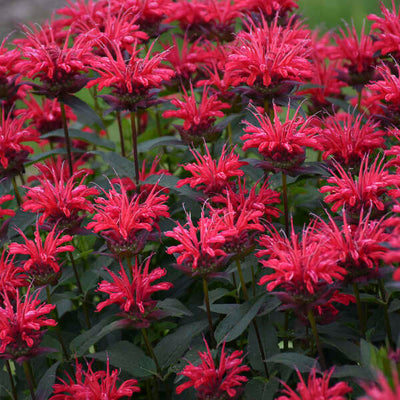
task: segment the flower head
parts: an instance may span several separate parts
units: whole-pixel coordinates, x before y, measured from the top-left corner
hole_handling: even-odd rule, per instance
[[[54,165],[50,167],[38,164],[37,169],[43,173],[38,178],[40,185],[29,188],[22,206],[23,210],[42,214],[39,219],[40,224],[46,223],[46,227],[51,229],[56,225],[59,230],[67,229],[71,233],[78,229],[83,218],[81,212],[93,212],[93,206],[88,197],[98,194],[98,190],[94,188],[89,188],[83,183],[88,174],[83,170],[73,173],[72,177],[65,179],[65,174],[61,171],[67,167],[63,164],[59,172]]]
[[[247,121],[242,121],[247,125],[243,132],[247,133],[240,138],[245,142],[242,149],[257,148],[259,152],[264,158],[262,165],[266,170],[289,172],[300,166],[305,161],[305,147],[319,148],[319,145],[315,138],[318,128],[309,125],[313,117],[305,119],[299,115],[300,108],[297,109],[293,117],[290,117],[290,106],[288,107],[284,122],[279,119],[278,109],[274,104],[274,118],[273,120],[266,115],[254,114],[258,122],[259,126],[255,126]]]
[[[198,366],[190,363],[179,374],[190,379],[176,388],[176,393],[179,394],[190,387],[194,387],[198,400],[218,400],[237,399],[241,391],[239,387],[249,379],[242,374],[250,370],[249,366],[243,365],[243,351],[235,351],[228,355],[225,352],[225,342],[223,343],[218,365],[214,360],[208,345],[205,339],[206,352],[198,352],[201,362]]]
[[[225,226],[224,222],[219,216],[215,214],[210,217],[205,217],[203,212],[196,226],[194,225],[190,214],[187,214],[187,223],[182,226],[178,221],[176,227],[171,231],[165,232],[166,236],[176,239],[180,244],[168,248],[166,253],[171,254],[175,253],[179,254],[177,261],[178,265],[185,271],[193,276],[199,275],[207,277],[215,273],[227,264],[229,258],[226,252],[222,249],[225,242],[224,230]]]
[[[102,232],[102,236],[106,238],[109,249],[119,257],[131,257],[139,253],[145,245],[150,235],[155,229],[159,230],[158,223],[160,217],[169,217],[168,207],[165,203],[169,198],[164,194],[157,193],[155,185],[149,193],[143,192],[139,194],[135,194],[130,198],[122,181],[119,181],[120,193],[112,183],[111,188],[108,192],[104,192],[105,198],[100,197],[95,199],[96,205],[94,206],[96,213],[93,218],[93,221],[88,224],[87,229],[93,229],[95,233]]]
[[[323,159],[325,160],[330,156],[341,165],[351,166],[358,166],[363,157],[370,152],[376,149],[384,147],[385,143],[385,132],[379,129],[379,123],[370,118],[363,122],[364,115],[360,114],[356,116],[349,113],[338,113],[328,117],[323,122],[325,127],[319,131],[317,139],[323,150]]]
[[[151,54],[152,49],[155,43],[153,42],[144,58],[138,57],[143,49],[137,49],[137,45],[135,44],[129,59],[125,59],[121,48],[113,43],[109,43],[112,53],[108,47],[104,47],[105,57],[97,57],[92,60],[92,67],[100,76],[89,83],[88,88],[97,85],[99,91],[106,87],[112,87],[112,95],[104,95],[103,98],[110,104],[113,109],[135,111],[140,108],[144,109],[158,102],[155,96],[158,88],[162,86],[163,81],[168,81],[173,77],[174,73],[170,68],[165,68],[161,64],[165,57],[165,53]]]
[[[87,364],[87,371],[84,370],[82,365],[77,360],[75,367],[75,379],[68,375],[68,382],[58,378],[63,383],[57,383],[53,385],[53,396],[48,400],[98,400],[102,399],[113,400],[118,400],[127,396],[131,397],[135,393],[140,392],[140,389],[137,385],[137,380],[131,379],[125,381],[117,387],[118,377],[119,373],[118,369],[110,370],[109,360],[107,357],[107,366],[106,371],[93,371],[92,367],[92,363]]]
[[[297,373],[300,381],[297,385],[296,392],[288,386],[285,382],[281,382],[285,388],[282,392],[286,395],[280,396],[275,400],[310,400],[314,399],[323,400],[346,400],[347,398],[346,394],[352,392],[352,388],[345,382],[339,382],[333,385],[330,385],[330,379],[334,369],[325,372],[321,377],[317,377],[316,369],[314,367],[310,373],[306,383],[298,370]]]
[[[113,281],[109,282],[104,280],[99,284],[97,291],[105,293],[109,295],[109,299],[103,301],[97,305],[96,311],[100,311],[104,308],[112,304],[116,304],[120,307],[121,313],[125,323],[139,328],[148,327],[151,321],[160,317],[162,313],[156,309],[157,304],[157,300],[151,299],[152,294],[160,291],[169,290],[173,285],[169,282],[165,282],[153,283],[166,275],[166,270],[159,267],[149,271],[151,257],[148,257],[144,265],[139,266],[136,257],[134,266],[129,266],[131,278],[129,278],[122,264],[118,275],[107,269]]]
[[[14,264],[14,256],[10,257],[10,253],[7,254],[5,250],[3,250],[1,255],[0,262],[0,304],[2,304],[5,297],[12,299],[16,294],[16,288],[24,287],[28,286],[28,282],[27,277],[24,273],[23,268],[19,267]]]
[[[24,244],[14,242],[10,244],[9,249],[10,254],[17,254],[28,255],[29,259],[22,262],[22,266],[29,276],[34,286],[40,286],[57,283],[60,273],[60,266],[58,258],[58,253],[71,252],[75,250],[73,246],[64,244],[74,239],[68,235],[61,236],[61,232],[55,233],[56,227],[48,234],[44,242],[40,235],[38,224],[34,233],[34,240],[29,240],[19,228],[16,228],[17,232],[21,235],[25,242]]]
[[[56,306],[38,301],[39,291],[34,295],[28,291],[23,300],[21,298],[17,290],[12,298],[16,301],[11,301],[8,296],[4,296],[4,301],[0,308],[0,358],[11,359],[20,362],[35,356],[44,350],[39,348],[44,332],[41,328],[49,326],[53,326],[57,325],[56,321],[45,316],[50,313]]]
[[[239,0],[237,4],[238,9],[244,13],[255,14],[261,12],[267,20],[271,20],[277,16],[283,17],[294,9],[298,8],[297,0]]]
[[[13,216],[15,215],[15,211],[11,209],[8,209],[0,207],[0,219],[4,217],[5,216]],[[0,206],[1,206],[6,202],[10,201],[14,199],[14,196],[9,194],[8,194],[0,197]]]
[[[230,108],[230,105],[217,100],[217,95],[208,96],[209,88],[204,85],[201,101],[199,105],[196,99],[192,84],[190,97],[183,86],[183,100],[175,98],[170,101],[179,110],[168,110],[163,113],[164,118],[176,117],[184,120],[183,126],[176,126],[183,140],[189,144],[198,145],[204,141],[211,141],[215,139],[219,132],[215,128],[214,123],[217,117],[221,118],[225,114],[220,110]]]
[[[200,152],[191,149],[191,152],[196,159],[196,163],[187,164],[182,167],[193,175],[192,176],[181,180],[176,184],[178,188],[186,184],[189,184],[191,188],[196,188],[208,196],[211,195],[221,193],[226,189],[232,185],[231,178],[236,178],[244,175],[244,172],[240,168],[245,165],[247,165],[247,162],[239,161],[239,156],[234,154],[234,147],[228,155],[226,152],[226,146],[222,147],[221,155],[218,160],[214,160],[211,155],[207,146],[205,146],[206,151],[206,155],[202,156]]]
[[[380,372],[378,376],[377,382],[370,382],[372,383],[362,385],[366,395],[357,399],[360,400],[398,400],[400,396],[400,385],[398,373],[395,369],[393,372],[393,388],[390,384],[387,378]]]

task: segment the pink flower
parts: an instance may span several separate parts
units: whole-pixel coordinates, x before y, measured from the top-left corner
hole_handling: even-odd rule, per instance
[[[48,400],[98,400],[102,399],[113,400],[118,400],[127,396],[131,397],[135,393],[140,392],[140,389],[137,385],[137,380],[131,379],[125,381],[117,388],[118,377],[119,373],[118,369],[110,370],[109,360],[107,357],[107,364],[106,371],[93,371],[92,367],[92,363],[87,364],[87,371],[84,371],[82,365],[76,361],[75,372],[75,379],[67,374],[69,382],[59,379],[63,383],[57,383],[53,385],[53,396]]]
[[[355,116],[349,113],[338,113],[328,117],[323,122],[324,126],[320,131],[316,139],[323,149],[323,159],[325,160],[330,156],[341,165],[352,166],[358,166],[363,157],[370,152],[385,146],[385,132],[379,129],[379,123],[374,121],[370,118],[363,122],[364,116],[361,114]]]
[[[164,232],[166,236],[176,239],[180,244],[167,248],[167,254],[179,254],[177,261],[184,271],[193,276],[199,275],[202,276],[208,276],[215,273],[227,264],[228,260],[228,254],[222,249],[225,242],[224,230],[225,226],[223,220],[216,215],[209,217],[205,217],[203,212],[196,226],[194,225],[190,214],[187,214],[187,223],[182,226],[178,221],[176,227],[171,231]]]
[[[298,7],[297,0],[239,0],[237,4],[238,9],[245,13],[258,13],[261,11],[264,16],[270,19],[274,18],[277,14],[282,17],[289,12]]]
[[[15,215],[15,211],[11,209],[8,209],[0,207],[0,219],[4,217],[5,216],[13,216]],[[14,199],[14,196],[9,194],[8,195],[4,195],[0,197],[0,206],[1,206],[6,202],[10,201]]]
[[[239,161],[239,156],[233,153],[235,149],[234,147],[228,155],[226,152],[226,146],[224,145],[221,152],[221,155],[218,160],[214,160],[211,155],[207,146],[205,146],[206,155],[202,156],[200,152],[193,149],[191,152],[196,159],[196,163],[187,164],[182,167],[193,175],[192,176],[181,180],[176,184],[178,188],[186,184],[189,184],[191,188],[196,188],[207,195],[211,195],[221,193],[226,189],[232,185],[231,178],[236,178],[244,175],[244,172],[240,168],[245,165],[247,165],[247,162]]]
[[[235,351],[228,355],[225,352],[225,341],[222,347],[218,365],[215,363],[207,342],[204,340],[206,348],[206,352],[198,352],[201,362],[199,365],[194,365],[190,362],[178,375],[182,375],[190,379],[176,388],[176,393],[179,394],[190,387],[194,387],[198,400],[219,400],[224,398],[237,399],[241,392],[239,386],[248,381],[248,378],[241,374],[250,370],[249,366],[243,365],[243,351]]]
[[[83,183],[88,175],[84,170],[73,173],[72,177],[66,179],[63,169],[67,169],[63,163],[60,172],[54,166],[48,167],[37,163],[36,168],[43,174],[38,177],[40,185],[28,189],[25,199],[22,205],[23,210],[42,214],[39,219],[40,224],[46,223],[48,228],[52,229],[56,224],[59,230],[66,229],[71,233],[78,229],[83,218],[81,214],[83,211],[89,212],[93,212],[93,206],[88,196],[98,195],[98,190],[94,188],[89,188]],[[80,181],[76,180],[81,177]]]
[[[285,382],[280,381],[285,388],[282,392],[286,395],[277,398],[276,400],[311,400],[313,399],[318,400],[347,400],[346,394],[352,392],[352,388],[346,383],[342,381],[330,386],[330,379],[335,369],[332,369],[323,373],[322,377],[317,377],[315,368],[313,368],[309,375],[307,382],[306,383],[298,370],[297,373],[300,381],[297,385],[296,392],[288,386]]]
[[[296,111],[293,117],[290,117],[290,106],[288,107],[284,122],[280,120],[277,106],[274,105],[274,117],[273,121],[268,115],[254,114],[260,126],[255,126],[247,121],[242,121],[247,125],[243,132],[247,133],[240,138],[245,142],[243,146],[243,151],[253,148],[257,148],[259,152],[264,158],[265,162],[261,164],[267,170],[288,172],[300,166],[305,161],[305,147],[318,148],[319,144],[315,138],[318,128],[311,126],[312,117],[305,119],[299,115],[300,106]]]
[[[394,368],[393,373],[393,387],[389,382],[387,378],[380,372],[378,376],[377,382],[370,382],[372,383],[362,385],[365,392],[365,396],[359,397],[358,400],[398,400],[400,396],[400,388],[398,372]]]
[[[41,328],[49,326],[54,326],[58,324],[55,321],[46,317],[55,307],[55,305],[42,303],[38,300],[39,290],[34,297],[29,290],[25,296],[24,300],[21,300],[20,295],[16,289],[14,298],[16,300],[11,302],[8,296],[4,296],[4,301],[0,308],[0,358],[11,359],[20,362],[33,357],[44,350],[39,348],[44,332]]]
[[[153,187],[150,193],[143,192],[129,197],[126,188],[120,180],[120,192],[118,192],[113,184],[108,192],[103,191],[106,197],[94,199],[96,203],[95,208],[96,213],[93,218],[93,221],[88,224],[87,229],[93,229],[95,233],[102,232],[102,236],[106,238],[109,249],[120,258],[125,257],[131,257],[139,253],[143,249],[150,235],[155,229],[159,230],[158,223],[160,217],[169,217],[167,202],[168,198],[165,194],[161,194],[156,191],[156,186]]]
[[[204,141],[211,141],[215,140],[219,133],[213,125],[217,117],[221,118],[225,114],[220,110],[230,108],[230,105],[217,100],[217,95],[208,96],[209,88],[204,86],[200,104],[196,100],[192,84],[190,97],[183,86],[183,100],[175,98],[170,101],[179,110],[168,110],[163,113],[163,118],[169,118],[173,117],[183,119],[184,122],[183,126],[176,126],[180,133],[182,140],[189,144],[198,145]]]
[[[17,232],[24,238],[26,244],[22,244],[14,242],[10,244],[9,249],[10,254],[17,254],[28,255],[30,259],[21,262],[23,269],[28,272],[34,286],[41,286],[49,284],[56,284],[60,275],[60,266],[58,258],[58,253],[68,252],[72,252],[76,249],[71,245],[65,245],[65,243],[71,241],[74,237],[67,235],[61,236],[61,232],[55,235],[56,225],[47,236],[44,243],[40,235],[38,224],[34,233],[34,240],[29,240],[19,228],[16,228]]]
[[[10,254],[3,250],[1,254],[0,263],[0,304],[4,303],[3,302],[3,298],[7,298],[12,299],[16,294],[16,288],[24,287],[28,286],[27,276],[24,273],[22,268],[14,264],[14,256],[10,257]]]
[[[99,285],[97,291],[106,293],[110,298],[97,304],[96,311],[101,311],[103,308],[113,304],[119,305],[121,312],[120,316],[124,318],[126,324],[132,324],[137,328],[148,327],[152,320],[159,318],[162,314],[160,311],[156,310],[157,300],[151,299],[152,294],[160,291],[169,290],[173,285],[169,282],[153,283],[165,276],[167,272],[165,269],[158,267],[149,272],[151,257],[148,257],[144,265],[139,266],[137,258],[135,256],[135,266],[129,266],[131,279],[129,278],[122,264],[118,275],[107,269],[106,270],[114,281],[110,282],[103,280]]]

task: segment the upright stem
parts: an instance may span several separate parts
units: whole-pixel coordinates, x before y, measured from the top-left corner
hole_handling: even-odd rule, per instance
[[[289,339],[287,335],[289,323],[289,311],[287,310],[285,310],[284,323],[284,331],[286,336],[285,336],[283,341],[284,343],[284,350],[287,351],[288,351],[288,346],[289,342],[288,338]],[[308,330],[308,327],[307,328]]]
[[[35,382],[31,366],[29,361],[24,361],[23,363],[23,367],[25,375],[29,388],[32,400],[36,400],[35,391]]]
[[[286,174],[285,175],[282,171],[282,192],[283,198],[284,212],[285,232],[288,238],[289,234],[289,214],[288,203],[287,184],[287,179]]]
[[[236,259],[236,264],[240,280],[243,293],[244,296],[247,301],[249,297],[243,275],[240,261],[238,260],[240,259]]]
[[[136,123],[135,112],[132,111],[130,114],[131,123],[132,141],[134,159],[135,169],[135,180],[137,187],[139,183],[139,164],[138,160],[137,141],[137,136]]]
[[[231,123],[230,122],[227,126],[227,133],[229,144],[232,145],[233,143],[233,139]]]
[[[66,116],[65,106],[63,102],[60,101],[61,112],[65,139],[66,144],[68,161],[69,167],[70,176],[72,177],[73,173],[73,165],[72,160],[71,145],[70,141],[68,128],[68,124]]]
[[[82,306],[84,313],[86,323],[88,328],[90,329],[91,325],[87,307],[86,297],[84,291],[83,291],[79,276],[73,255],[70,251],[69,256],[73,269],[78,289],[79,292],[83,299]]]
[[[325,370],[326,368],[326,363],[325,358],[320,341],[320,340],[314,316],[312,310],[308,310],[308,317],[311,327],[314,338],[319,356],[322,369]]]
[[[11,387],[12,391],[13,400],[18,400],[17,392],[16,389],[15,385],[11,368],[10,363],[8,359],[6,359],[5,362],[6,367],[9,377]]]
[[[251,265],[252,281],[252,285],[253,297],[255,296],[256,292],[256,287],[255,274],[254,267],[255,266]]]
[[[121,149],[121,155],[124,157],[126,157],[125,147],[124,140],[123,131],[122,127],[121,116],[120,111],[116,111],[117,120],[118,124],[119,133]]]
[[[12,180],[12,182],[18,206],[21,206],[22,202],[22,200],[21,196],[19,192],[18,185],[17,185],[15,177],[13,177]]]
[[[203,280],[203,285],[204,299],[206,307],[208,320],[212,345],[214,347],[216,347],[216,339],[215,339],[213,326],[211,314],[209,298],[208,286],[206,278],[203,275],[202,282]]]
[[[158,137],[160,137],[162,136],[161,125],[160,114],[158,106],[156,106],[155,118],[156,120],[156,125]]]
[[[365,338],[366,325],[365,320],[365,316],[362,307],[358,284],[357,283],[353,283],[353,289],[356,299],[357,312],[358,314],[360,328],[361,338]]]
[[[381,298],[384,303],[384,315],[385,327],[388,340],[390,346],[393,347],[394,343],[392,336],[391,326],[388,313],[388,299],[384,285],[383,281],[382,279],[378,279],[378,285],[380,290],[381,296]]]
[[[145,342],[147,348],[149,353],[153,360],[156,366],[157,372],[160,377],[161,377],[161,369],[151,344],[148,338],[147,332],[146,329],[142,328],[141,327],[141,332]]]

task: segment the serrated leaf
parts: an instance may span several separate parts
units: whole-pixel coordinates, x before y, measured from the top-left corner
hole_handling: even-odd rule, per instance
[[[308,372],[314,367],[318,369],[320,368],[318,361],[314,358],[308,357],[303,354],[294,352],[287,352],[283,353],[276,354],[266,360],[268,364],[269,363],[275,363],[282,364],[290,368],[299,370],[299,372]]]
[[[239,306],[238,309],[227,315],[218,325],[215,331],[215,337],[218,343],[222,343],[224,341],[228,342],[235,339],[242,334],[251,322],[265,301],[267,294],[263,294],[262,296],[253,298]]]
[[[88,355],[86,357],[94,358],[106,362],[108,358],[112,366],[119,368],[137,378],[141,378],[150,376],[156,374],[156,367],[154,361],[149,357],[138,347],[127,341],[120,341],[110,346],[107,350]]]
[[[182,147],[187,148],[188,146],[187,144],[173,136],[164,136],[145,141],[138,144],[138,152],[141,153],[145,153],[151,150],[160,146],[168,146],[166,145],[177,147]]]
[[[55,382],[57,369],[60,363],[61,362],[56,362],[48,369],[42,377],[38,384],[35,394],[37,400],[47,400],[53,392],[53,385]]]
[[[176,331],[164,337],[157,345],[154,350],[156,356],[161,368],[165,368],[175,363],[188,349],[193,338],[201,333],[208,325],[208,320],[202,320],[179,327]]]
[[[111,150],[115,150],[115,143],[99,136],[95,133],[87,132],[81,130],[75,129],[69,129],[69,137],[72,139],[78,139],[91,144]],[[41,138],[45,139],[51,137],[59,137],[64,138],[64,132],[62,128],[57,130],[53,131],[41,136]]]
[[[278,390],[279,384],[278,380],[274,379],[270,379],[269,382],[259,378],[253,378],[246,384],[245,391],[245,400],[273,400],[276,392]]]
[[[184,306],[178,299],[172,298],[168,298],[166,299],[157,303],[157,308],[161,309],[167,316],[181,317],[184,316],[191,316],[193,315],[191,311]]]
[[[84,332],[80,335],[73,339],[70,344],[70,349],[72,353],[76,353],[78,357],[84,355],[90,347],[96,343],[105,336],[110,333],[116,330],[121,328],[121,321],[115,321],[110,323],[111,317],[103,319],[97,324],[90,329]]]
[[[91,126],[95,124],[99,126],[103,129],[105,129],[104,125],[101,119],[89,105],[85,102],[79,98],[73,95],[64,95],[58,99],[65,104],[72,108],[77,117],[78,121],[85,125]]]

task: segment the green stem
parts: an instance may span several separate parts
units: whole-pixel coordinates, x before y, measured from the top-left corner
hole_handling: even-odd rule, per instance
[[[394,347],[394,342],[393,340],[391,326],[389,317],[388,312],[388,297],[385,289],[384,284],[382,279],[378,279],[378,285],[380,290],[381,298],[384,304],[384,316],[385,326],[387,337],[390,347]]]
[[[365,316],[362,307],[358,284],[357,283],[353,283],[353,290],[355,295],[356,301],[357,310],[359,321],[360,329],[360,333],[362,338],[365,338],[366,325],[365,320]]]
[[[18,185],[17,185],[15,177],[13,177],[12,180],[12,182],[18,206],[20,207],[22,203],[22,198],[19,192]]]
[[[12,393],[13,400],[18,400],[17,392],[16,389],[15,385],[11,368],[10,363],[11,362],[7,359],[6,358],[5,363],[6,367],[9,377]]]
[[[358,93],[357,109],[360,111],[361,111],[361,107],[362,93],[362,88],[361,88]]]
[[[289,215],[288,202],[287,183],[287,179],[286,174],[282,173],[282,193],[283,197],[284,213],[285,232],[287,237],[289,237]]]
[[[212,345],[214,347],[216,347],[216,339],[215,339],[213,326],[211,314],[209,298],[208,286],[206,278],[203,275],[202,282],[203,280],[203,285],[204,299],[206,307],[208,320]]]
[[[153,360],[156,366],[157,372],[160,378],[161,376],[161,369],[151,344],[148,338],[147,332],[146,329],[142,328],[141,327],[141,332],[145,342],[147,348],[149,353]]]
[[[35,391],[35,382],[34,377],[32,371],[31,365],[29,361],[24,361],[23,363],[23,367],[25,375],[29,388],[32,400],[36,400]]]
[[[123,132],[122,126],[121,117],[120,111],[116,111],[117,121],[118,125],[120,142],[121,148],[121,155],[124,157],[126,157],[125,146]]]
[[[317,329],[315,318],[313,313],[311,309],[308,312],[308,317],[311,327],[315,342],[319,356],[320,360],[320,363],[323,370],[326,370],[326,363],[325,358],[320,341],[319,335]]]
[[[249,298],[246,286],[243,275],[240,261],[238,260],[240,259],[236,259],[236,264],[240,280],[243,293],[245,300],[247,301]]]
[[[288,346],[289,342],[288,333],[289,317],[289,313],[287,309],[285,312],[284,321],[284,330],[285,336],[283,341],[284,343],[284,350],[287,351],[288,351]]]
[[[63,102],[60,101],[61,112],[65,139],[67,152],[68,162],[70,175],[72,178],[73,172],[73,165],[72,161],[71,144],[69,136],[68,125],[68,124],[66,116],[65,106]]]
[[[256,294],[256,283],[254,267],[255,266],[251,265],[252,282],[252,286],[253,298]]]
[[[90,330],[91,326],[87,305],[86,297],[81,284],[78,272],[75,261],[71,252],[68,252],[69,256],[74,273],[78,289],[79,292],[82,297],[82,306],[87,326]]]
[[[233,140],[232,127],[230,122],[227,126],[227,133],[229,144],[231,145],[233,144]]]
[[[138,159],[137,140],[137,136],[136,123],[135,112],[132,111],[130,114],[131,123],[132,141],[133,152],[135,168],[135,181],[138,188],[139,182],[139,163]]]

